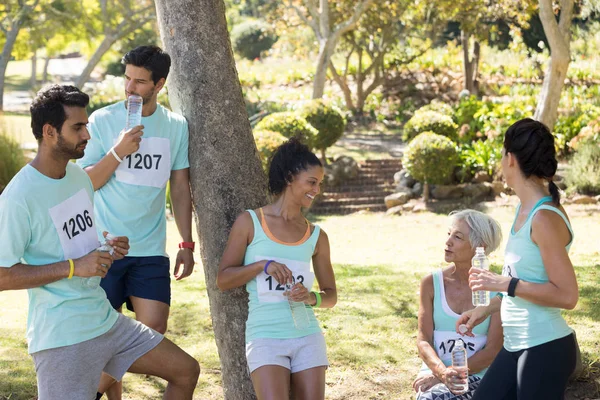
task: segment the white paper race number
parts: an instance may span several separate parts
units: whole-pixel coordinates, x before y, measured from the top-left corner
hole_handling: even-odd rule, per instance
[[[81,257],[98,247],[99,243],[95,226],[94,221],[93,205],[87,192],[84,188],[77,192],[77,193],[66,200],[50,209],[49,213],[54,224],[62,246],[65,259],[72,259]]]
[[[165,186],[170,176],[171,162],[170,141],[166,138],[153,138],[142,138],[139,149],[136,153],[126,156],[115,172],[117,180],[125,183],[142,186],[148,186],[162,188]]]
[[[502,275],[507,276],[513,278],[519,278],[517,270],[516,265],[521,259],[521,256],[511,252],[507,252],[509,253],[505,253],[505,261],[503,266]]]
[[[462,337],[455,332],[451,331],[434,331],[434,343],[436,351],[441,360],[446,361],[451,359],[451,354],[457,341],[462,340],[467,351],[467,356],[470,357],[485,346],[487,339],[487,335],[477,335],[474,337],[470,337],[466,336]]]
[[[260,302],[276,302],[287,301],[287,299],[283,294],[285,290],[285,286],[277,282],[275,278],[263,272],[256,276],[258,298]],[[254,258],[256,262],[264,260],[268,260],[272,259],[277,262],[286,265],[292,272],[296,283],[302,283],[310,291],[314,282],[314,274],[310,268],[310,262],[305,262],[259,255]]]

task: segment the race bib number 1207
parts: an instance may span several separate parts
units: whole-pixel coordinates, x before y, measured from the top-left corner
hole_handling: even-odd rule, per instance
[[[115,172],[116,178],[118,181],[134,185],[156,187],[162,189],[166,184],[170,176],[171,164],[170,141],[166,138],[160,138],[153,137],[141,139],[139,151],[125,157]]]

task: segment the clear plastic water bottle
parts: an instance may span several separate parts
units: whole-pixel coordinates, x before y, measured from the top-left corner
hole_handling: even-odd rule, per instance
[[[92,277],[84,278],[82,281],[83,286],[90,289],[96,289],[99,285],[101,280],[101,276],[94,276]],[[108,242],[109,240],[113,240],[115,237],[109,234],[107,234],[105,241],[101,246],[96,249],[96,251],[104,252],[108,252],[112,256],[114,252],[113,248]]]
[[[135,95],[130,95],[127,100],[127,114],[126,125],[125,130],[128,130],[136,126],[141,125],[142,112],[143,100],[141,96]]]
[[[451,354],[452,364],[453,369],[458,372],[460,378],[467,378],[467,382],[463,384],[458,384],[455,386],[458,386],[460,391],[454,394],[462,394],[468,391],[468,375],[467,352],[461,339],[457,339]]]
[[[489,270],[489,261],[486,255],[483,247],[476,247],[476,253],[472,260],[472,267],[478,268],[480,269]],[[475,307],[480,306],[486,306],[490,304],[490,296],[488,291],[472,291],[472,303]]]
[[[286,283],[285,287],[285,291],[287,294],[288,301],[293,321],[296,328],[301,330],[306,329],[310,326],[310,322],[306,308],[305,303],[293,301],[290,296],[293,284]]]

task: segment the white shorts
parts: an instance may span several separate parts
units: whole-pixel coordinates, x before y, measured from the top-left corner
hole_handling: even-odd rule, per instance
[[[277,365],[288,369],[293,373],[299,372],[307,369],[324,366],[328,368],[329,364],[326,353],[326,343],[322,332],[318,332],[313,334],[299,338],[285,339],[259,338],[251,341],[246,344],[246,353],[248,366],[251,374],[257,368],[268,365]]]

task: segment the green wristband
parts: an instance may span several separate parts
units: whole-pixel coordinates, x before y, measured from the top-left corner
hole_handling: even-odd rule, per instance
[[[315,308],[319,308],[322,302],[322,298],[320,293],[315,291],[310,292],[313,293],[315,296],[316,300],[316,304],[313,306],[311,307]]]

